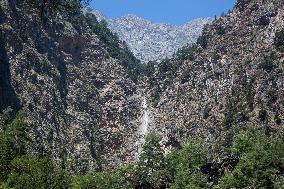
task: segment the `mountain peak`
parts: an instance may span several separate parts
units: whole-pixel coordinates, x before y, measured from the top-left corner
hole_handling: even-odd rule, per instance
[[[130,49],[136,57],[144,63],[151,61],[159,61],[165,58],[169,58],[180,48],[188,44],[194,43],[201,34],[203,28],[205,24],[211,23],[212,19],[210,18],[202,18],[193,20],[181,26],[163,23],[155,23],[146,19],[140,17],[134,14],[127,14],[127,15],[114,19],[104,19],[108,22],[108,26],[110,30],[117,34],[119,38],[127,43]],[[96,15],[99,21],[103,17],[99,11],[92,11],[92,13]]]

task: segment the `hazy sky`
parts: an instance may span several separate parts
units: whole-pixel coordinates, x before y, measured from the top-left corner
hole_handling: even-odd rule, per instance
[[[91,7],[100,11],[108,18],[114,18],[122,16],[131,13],[150,20],[155,22],[159,22],[175,24],[182,24],[187,22],[193,19],[203,17],[214,17],[214,15],[219,15],[223,12],[226,12],[230,9],[232,9],[234,4],[235,4],[236,0],[92,0]]]

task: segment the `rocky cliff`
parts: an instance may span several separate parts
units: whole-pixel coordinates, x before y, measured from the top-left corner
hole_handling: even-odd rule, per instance
[[[110,29],[119,36],[120,39],[126,42],[130,49],[136,57],[144,63],[157,60],[160,61],[168,57],[170,58],[178,49],[188,44],[196,43],[197,38],[201,35],[203,27],[207,24],[211,23],[212,19],[208,18],[204,18],[196,19],[183,25],[179,26],[175,25],[154,23],[150,21],[131,14],[115,19],[108,19],[103,16],[100,12],[96,11],[90,11],[94,14],[101,20],[106,20]]]
[[[283,1],[277,0],[268,1],[256,0],[240,0],[232,11],[228,15],[217,20],[204,30],[196,45],[184,49],[186,56],[175,57],[152,67],[153,73],[148,79],[149,95],[154,103],[152,111],[152,128],[161,132],[167,145],[172,146],[194,139],[204,139],[219,146],[229,144],[234,134],[243,129],[254,126],[263,128],[268,135],[276,136],[283,135],[284,104],[283,93],[284,78],[283,61],[283,42],[284,22]]]
[[[0,68],[1,73],[0,80],[0,105],[1,111],[9,106],[16,110],[20,108],[25,109],[28,116],[27,121],[29,125],[28,131],[29,135],[28,154],[50,155],[59,162],[69,162],[75,171],[85,172],[91,169],[107,169],[132,160],[135,152],[134,140],[140,116],[140,99],[137,95],[137,88],[130,76],[134,68],[128,65],[138,62],[123,44],[111,43],[117,39],[104,26],[99,24],[93,15],[83,15],[79,9],[73,10],[72,14],[64,13],[50,17],[45,25],[41,20],[37,9],[26,1],[3,0],[0,7],[0,29],[1,33],[0,44]],[[125,55],[123,60],[119,55]]]

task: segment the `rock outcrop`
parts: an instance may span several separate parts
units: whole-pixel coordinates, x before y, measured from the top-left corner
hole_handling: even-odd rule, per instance
[[[170,60],[155,66],[154,73],[148,80],[149,95],[154,103],[152,123],[156,130],[162,134],[166,143],[176,144],[177,142],[182,144],[193,139],[203,139],[218,146],[229,144],[234,134],[239,131],[254,126],[262,128],[271,136],[283,136],[284,104],[283,94],[284,80],[283,59],[283,34],[284,22],[283,1],[277,0],[268,1],[256,0],[240,1],[228,15],[217,20],[204,30],[203,34],[198,41],[198,46],[188,48],[188,52],[195,52],[189,58],[181,59],[176,57]],[[276,40],[280,41],[277,48]],[[175,73],[172,68],[177,68]]]
[[[55,16],[49,19],[48,23],[43,24],[36,9],[24,1],[10,0],[3,0],[1,4],[0,13],[1,17],[0,24],[1,37],[0,49],[1,53],[0,100],[0,106],[1,110],[9,106],[17,109],[21,107],[27,111],[29,127],[28,131],[30,140],[27,149],[29,154],[51,154],[53,158],[59,162],[67,161],[73,166],[73,170],[79,172],[85,172],[92,169],[108,169],[133,160],[135,135],[141,114],[140,109],[141,100],[136,93],[136,85],[130,78],[127,66],[119,60],[110,56],[108,44],[101,40],[99,36],[86,21],[87,17],[82,14],[80,10],[74,10],[71,16],[63,14]]]
[[[210,24],[212,20],[211,18],[204,18],[196,19],[183,25],[179,26],[175,25],[154,23],[152,22],[131,14],[115,19],[108,19],[101,14],[100,12],[96,11],[90,11],[97,16],[99,20],[105,20],[108,24],[109,29],[118,35],[121,40],[125,41],[137,59],[141,60],[142,63],[146,63],[150,61],[160,61],[168,57],[169,58],[180,48],[188,44],[196,43],[197,38],[201,35],[203,27],[207,24]]]

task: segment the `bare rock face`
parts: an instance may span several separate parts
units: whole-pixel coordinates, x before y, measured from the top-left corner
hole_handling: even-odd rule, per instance
[[[190,22],[180,26],[167,24],[162,24],[154,23],[139,17],[135,15],[130,14],[116,19],[108,19],[103,16],[99,11],[92,11],[93,14],[97,16],[99,20],[106,20],[110,29],[119,36],[120,39],[126,42],[130,49],[136,57],[137,59],[141,60],[142,63],[146,63],[150,61],[160,61],[168,57],[169,58],[180,48],[188,44],[195,43],[197,39],[201,34],[204,26],[211,23],[212,19],[208,18],[203,18],[194,20]]]
[[[104,47],[106,46],[86,23],[84,15],[79,11],[70,17],[54,18],[44,25],[38,17],[38,12],[23,1],[1,1],[1,17],[0,26],[1,36],[0,40],[1,62],[1,72],[5,73],[1,75],[0,100],[1,110],[8,106],[15,108],[21,107],[27,111],[28,117],[30,143],[27,146],[29,154],[50,154],[59,162],[67,161],[73,166],[73,170],[77,172],[85,172],[91,169],[108,169],[133,160],[134,148],[133,144],[140,114],[140,100],[136,95],[136,86],[129,76],[125,67],[121,65],[120,60],[112,58]],[[16,98],[20,104],[10,103],[12,98]]]
[[[284,85],[283,52],[275,45],[276,33],[282,31],[284,27],[283,1],[277,0],[270,1],[252,0],[239,4],[226,16],[215,21],[208,27],[204,31],[194,55],[189,59],[172,58],[167,65],[178,66],[177,72],[164,71],[162,63],[155,67],[154,75],[148,78],[148,85],[149,95],[155,103],[152,112],[152,122],[154,129],[162,134],[166,143],[184,143],[193,139],[204,139],[217,146],[229,144],[234,134],[239,131],[254,126],[263,128],[269,136],[283,136],[284,121],[284,108],[283,89]]]

